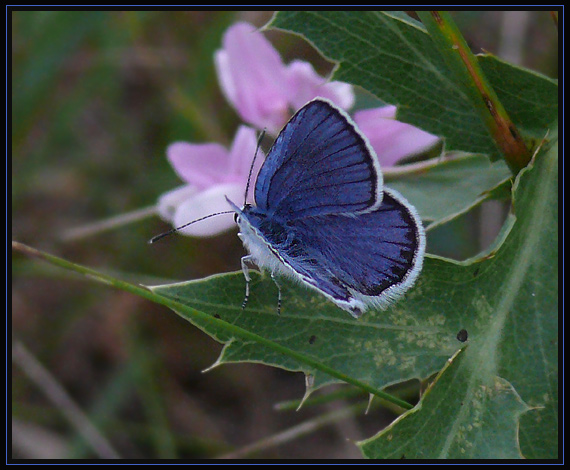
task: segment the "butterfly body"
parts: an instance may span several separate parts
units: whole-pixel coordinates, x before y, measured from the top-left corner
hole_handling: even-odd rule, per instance
[[[385,188],[377,157],[365,138],[346,114],[328,101],[320,98],[310,102],[294,115],[278,136],[261,169],[255,185],[255,205],[246,204],[242,209],[228,201],[236,213],[242,241],[250,254],[241,261],[245,276],[249,282],[246,261],[253,261],[273,274],[291,277],[316,290],[357,318],[370,306],[385,308],[404,293],[414,282],[421,268],[425,246],[425,235],[417,212],[400,194]],[[249,292],[249,284],[246,290],[246,299]]]

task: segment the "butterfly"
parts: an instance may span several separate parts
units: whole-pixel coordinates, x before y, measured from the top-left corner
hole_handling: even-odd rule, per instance
[[[282,275],[299,280],[357,318],[370,307],[386,308],[412,286],[421,271],[425,248],[425,234],[418,212],[398,192],[385,188],[377,155],[362,132],[345,112],[326,99],[316,98],[305,105],[288,121],[274,142],[258,174],[254,189],[255,204],[245,204],[241,209],[228,199],[240,229],[239,236],[250,254],[242,258],[241,265],[246,281],[244,308],[249,296],[249,264],[253,262],[259,267],[268,270],[279,288],[277,276]],[[279,289],[279,309],[281,304],[281,293]]]

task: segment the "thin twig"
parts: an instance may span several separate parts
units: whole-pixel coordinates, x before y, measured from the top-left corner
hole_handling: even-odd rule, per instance
[[[367,407],[361,403],[355,405],[330,412],[317,417],[265,438],[219,457],[221,459],[231,459],[242,458],[253,453],[272,448],[306,435],[319,429],[329,424],[351,417],[356,413],[361,412]]]
[[[120,456],[107,440],[96,428],[92,423],[87,416],[73,400],[67,392],[55,378],[20,341],[16,341],[12,348],[12,359],[22,370],[26,375],[62,413],[65,417],[76,430],[91,446],[97,455],[103,459],[119,459]]]
[[[62,241],[73,241],[95,235],[108,230],[114,229],[127,224],[138,221],[151,216],[155,215],[157,211],[155,206],[150,206],[136,210],[91,223],[78,227],[69,229],[63,232],[60,236]]]

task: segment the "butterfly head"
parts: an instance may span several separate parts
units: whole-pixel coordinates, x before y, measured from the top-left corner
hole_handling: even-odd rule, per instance
[[[250,210],[251,210],[252,205],[248,203],[244,204],[244,205],[241,209],[226,196],[225,195],[226,200],[231,207],[235,214],[234,215],[234,221],[239,224],[244,214],[245,214]]]
[[[234,215],[234,221],[238,224],[239,224],[241,219],[241,215],[248,212],[251,209],[252,205],[248,203],[246,203],[241,210],[237,210]],[[238,207],[232,204],[233,207],[237,208]],[[230,202],[231,203],[232,202],[228,200],[228,202]]]

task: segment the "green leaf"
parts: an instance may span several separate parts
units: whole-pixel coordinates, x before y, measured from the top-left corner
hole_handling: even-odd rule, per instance
[[[361,86],[387,103],[398,105],[398,119],[445,138],[447,149],[488,154],[493,161],[501,157],[493,140],[471,104],[422,25],[400,12],[346,11],[281,11],[269,25],[300,34],[313,44],[326,58],[338,64],[334,75],[335,79]],[[521,128],[524,137],[544,137],[544,122],[552,123],[557,115],[557,87],[555,82],[537,73],[513,66],[490,56],[481,59],[483,68],[501,100],[516,126]]]
[[[522,413],[530,409],[521,400],[510,384],[503,379],[490,375],[492,380],[485,384],[479,383],[480,372],[474,368],[477,364],[476,357],[469,355],[470,347],[462,351],[446,366],[423,396],[421,403],[374,437],[359,444],[365,456],[372,458],[395,459],[482,459],[492,458],[513,459],[521,458],[518,442],[518,422]],[[462,401],[456,400],[459,395]]]
[[[245,285],[243,274],[239,273],[216,276],[204,280],[154,287],[153,292],[219,318],[296,351],[300,354],[317,361],[349,377],[357,377],[376,389],[408,378],[423,377],[439,369],[460,345],[455,336],[457,332],[444,327],[445,319],[436,311],[415,312],[396,307],[388,312],[370,312],[357,321],[320,295],[289,281],[279,280],[283,296],[282,314],[277,315],[277,288],[268,276],[252,273],[251,294],[247,309],[241,310]],[[291,370],[302,371],[314,377],[314,388],[336,381],[337,379],[296,359],[251,341],[243,341],[219,328],[213,329],[206,323],[178,312],[184,317],[226,345],[216,364],[241,361],[260,362]]]
[[[418,211],[425,225],[428,230],[449,221],[471,209],[493,195],[496,188],[509,181],[512,175],[504,161],[490,162],[486,156],[474,154],[456,158],[426,167],[420,167],[416,170],[407,170],[396,178],[392,172],[397,172],[399,167],[390,168],[390,173],[386,172],[385,179],[386,186],[395,189],[405,196],[408,200]]]
[[[557,392],[558,384],[557,327],[558,219],[557,178],[558,148],[555,140],[546,151],[539,153],[534,166],[524,171],[517,180],[513,197],[517,218],[502,245],[480,262],[461,266],[439,266],[446,281],[434,279],[433,285],[424,284],[426,291],[433,293],[434,308],[446,309],[444,302],[456,308],[469,335],[468,345],[455,362],[444,370],[416,408],[373,438],[361,444],[365,455],[375,458],[392,458],[404,455],[409,458],[511,458],[522,455],[528,458],[557,458]],[[437,295],[445,284],[448,295]],[[438,429],[426,434],[426,429]],[[520,452],[515,444],[520,440]]]

